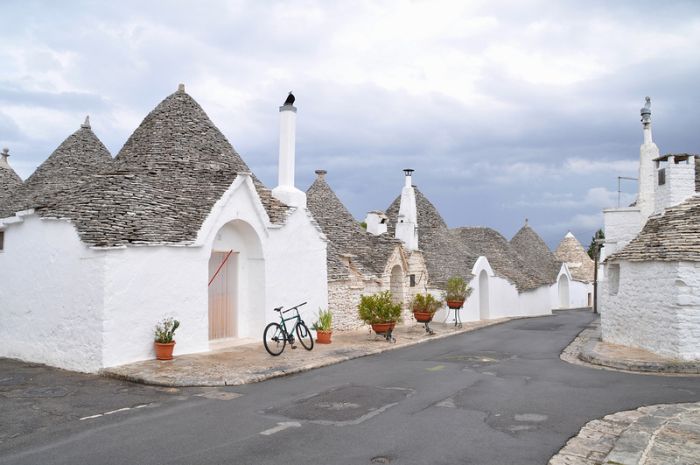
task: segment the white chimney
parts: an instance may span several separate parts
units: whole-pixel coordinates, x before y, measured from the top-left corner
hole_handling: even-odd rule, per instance
[[[367,232],[374,235],[380,235],[387,232],[387,223],[388,219],[385,213],[380,211],[369,211],[366,217],[365,221],[367,228]]]
[[[656,181],[655,202],[655,214],[661,213],[666,209],[676,205],[684,201],[695,194],[695,156],[688,154],[670,154],[657,158],[655,162],[656,171],[655,176]]]
[[[642,117],[641,121],[643,125],[643,143],[640,148],[640,160],[638,182],[638,191],[637,205],[645,221],[655,210],[655,202],[654,198],[655,188],[655,164],[654,160],[659,157],[659,150],[652,138],[651,125],[651,102],[650,97],[646,97],[646,101],[645,105],[640,111]]]
[[[296,108],[293,104],[295,99],[291,92],[288,97],[283,106],[279,107],[280,115],[280,137],[279,154],[278,177],[278,186],[272,190],[272,194],[281,201],[289,206],[302,207],[306,208],[306,194],[295,187],[295,158]]]
[[[418,250],[418,236],[417,213],[415,191],[412,185],[412,177],[413,169],[404,169],[405,179],[405,184],[402,190],[398,217],[396,226],[395,237],[403,241],[405,247],[409,250]]]

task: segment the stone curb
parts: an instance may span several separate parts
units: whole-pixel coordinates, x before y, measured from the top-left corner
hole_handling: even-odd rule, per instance
[[[585,366],[591,368],[611,370],[641,374],[646,374],[676,376],[692,376],[700,374],[700,362],[642,360],[634,359],[620,359],[611,357],[601,353],[598,349],[601,339],[599,321],[582,330],[579,334],[562,352],[560,358],[569,363]]]
[[[582,361],[593,364],[627,371],[651,373],[693,374],[700,374],[700,364],[692,362],[665,362],[637,360],[622,360],[606,356],[597,350],[598,346],[601,341],[593,339],[582,345],[579,357]]]
[[[98,374],[104,376],[142,384],[167,387],[198,387],[233,386],[261,382],[269,379],[296,374],[358,358],[364,357],[457,335],[462,334],[514,320],[533,317],[508,317],[499,319],[482,322],[477,326],[437,333],[431,336],[399,343],[389,344],[375,348],[369,348],[365,345],[358,348],[349,348],[346,354],[317,359],[305,365],[290,366],[279,369],[273,369],[264,373],[252,373],[238,372],[226,377],[217,376],[207,379],[192,379],[183,374],[176,377],[152,376],[131,374],[123,370],[123,366],[101,369]]]

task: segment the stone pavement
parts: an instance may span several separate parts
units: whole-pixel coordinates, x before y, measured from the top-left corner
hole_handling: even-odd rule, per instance
[[[560,452],[549,461],[549,465],[696,465],[700,464],[700,402],[696,403],[659,405],[643,407],[636,410],[620,412],[587,423],[575,438],[570,439]]]
[[[549,465],[700,465],[700,402],[694,403],[645,406],[635,410],[619,412],[588,423],[549,461]],[[686,362],[660,357],[647,351],[601,342],[599,319],[588,328],[583,330],[577,337],[561,354],[562,360],[592,368],[634,372],[638,374],[687,376],[700,373],[700,363]]]
[[[288,345],[280,356],[272,357],[265,351],[262,341],[203,353],[177,356],[171,361],[150,360],[104,369],[101,374],[144,384],[173,387],[238,385],[258,382],[275,377],[283,376],[419,343],[453,335],[508,321],[514,318],[503,318],[485,321],[465,322],[460,329],[449,323],[430,323],[435,335],[428,335],[422,324],[398,325],[394,332],[396,343],[390,343],[367,330],[352,332],[333,333],[331,345],[315,344],[312,351],[306,351],[299,343],[294,351]]]

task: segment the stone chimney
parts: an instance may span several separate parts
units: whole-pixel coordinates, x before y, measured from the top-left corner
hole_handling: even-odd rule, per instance
[[[656,189],[654,197],[655,201],[655,214],[661,213],[666,209],[682,202],[695,194],[695,156],[688,154],[667,154],[654,160],[655,164],[655,173]]]
[[[659,158],[659,150],[652,138],[651,123],[651,102],[650,97],[646,97],[645,105],[640,111],[643,130],[643,143],[640,148],[640,160],[638,182],[638,193],[637,204],[644,221],[655,211],[655,202],[654,198],[655,190],[655,159]]]
[[[380,235],[387,232],[387,226],[388,218],[384,212],[375,210],[376,211],[369,211],[365,219],[365,222],[367,226],[367,232],[374,235]]]
[[[415,191],[412,184],[412,177],[413,169],[404,169],[405,179],[405,184],[402,190],[399,210],[396,227],[395,237],[402,240],[406,249],[412,251],[418,249],[418,236],[417,213],[416,200]]]
[[[295,187],[295,150],[296,118],[297,108],[293,105],[294,97],[290,91],[289,96],[283,105],[279,107],[280,117],[280,138],[279,153],[278,176],[278,186],[271,191],[273,195],[287,205],[297,207],[306,207],[306,194]]]

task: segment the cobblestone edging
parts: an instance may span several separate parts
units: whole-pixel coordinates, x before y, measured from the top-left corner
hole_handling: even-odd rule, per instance
[[[560,451],[549,460],[548,465],[664,465],[673,463],[679,465],[697,465],[700,454],[700,402],[684,404],[666,404],[641,407],[635,410],[619,412],[587,423],[576,437],[570,439]]]
[[[652,354],[648,354],[649,359],[631,357],[624,353],[627,349],[617,346],[607,345],[601,342],[600,321],[595,321],[578,335],[561,353],[560,358],[569,363],[585,366],[591,368],[630,372],[643,374],[687,376],[700,374],[700,363],[663,359]],[[630,352],[640,352],[636,349],[629,349]]]

